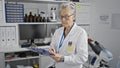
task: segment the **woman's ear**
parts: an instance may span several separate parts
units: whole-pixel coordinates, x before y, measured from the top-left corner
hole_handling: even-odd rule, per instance
[[[74,13],[73,15],[73,19],[74,21],[76,17],[76,13]]]

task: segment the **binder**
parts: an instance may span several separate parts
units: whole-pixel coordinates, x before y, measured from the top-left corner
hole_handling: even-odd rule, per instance
[[[6,32],[5,34],[6,28],[5,27],[1,27],[1,47],[5,47],[6,45]]]
[[[11,39],[10,34],[11,36],[11,31],[10,27],[6,27],[5,30],[6,28],[5,34],[6,32],[6,46],[8,49],[11,45]]]
[[[1,28],[0,26],[0,49],[1,47],[2,49],[2,45],[1,42],[2,44],[2,40],[1,37],[2,37],[1,34],[2,36],[1,32],[2,34]]]
[[[10,27],[11,31],[11,43],[12,45],[16,45],[17,44],[16,41],[16,27]]]
[[[7,48],[16,46],[16,34],[15,27],[13,26],[9,26],[11,27],[6,27],[6,42],[7,46],[6,44]]]
[[[2,11],[0,11],[0,19],[2,19]]]

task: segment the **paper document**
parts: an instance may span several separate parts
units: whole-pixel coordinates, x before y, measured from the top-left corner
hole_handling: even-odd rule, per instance
[[[34,52],[37,52],[43,55],[54,55],[54,54],[45,49],[41,48],[26,48]]]

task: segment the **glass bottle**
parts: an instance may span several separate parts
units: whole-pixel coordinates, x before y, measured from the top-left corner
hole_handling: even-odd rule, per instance
[[[40,14],[38,14],[36,22],[41,22],[41,18]]]
[[[28,22],[29,20],[28,15],[26,13],[24,17],[24,22]]]
[[[42,11],[41,14],[42,18],[41,16],[41,22],[46,22],[46,20],[45,15],[46,17],[45,12]]]
[[[47,22],[46,18],[44,16],[42,22]]]
[[[33,22],[37,22],[37,17],[35,13],[33,20]]]
[[[50,22],[50,20],[48,16],[47,18],[47,22]]]
[[[33,22],[33,16],[31,11],[29,14],[29,22]]]

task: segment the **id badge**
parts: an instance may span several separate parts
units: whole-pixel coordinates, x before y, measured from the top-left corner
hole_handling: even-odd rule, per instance
[[[70,42],[72,41],[68,42],[67,48],[66,48],[68,52],[73,52],[74,48],[74,46],[72,42]]]

